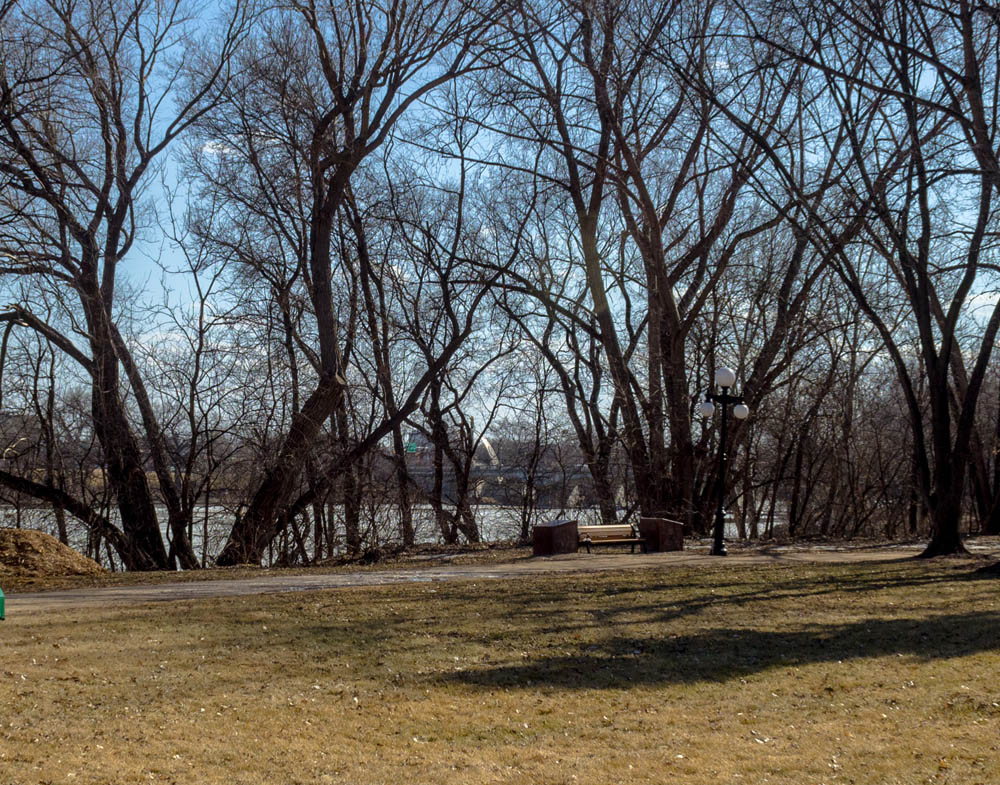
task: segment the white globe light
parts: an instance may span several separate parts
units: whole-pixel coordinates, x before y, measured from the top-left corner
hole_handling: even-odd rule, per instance
[[[746,405],[742,404],[737,404],[733,409],[733,414],[736,419],[742,420],[746,419],[749,415],[750,411]]]
[[[734,386],[736,379],[734,371],[727,367],[724,366],[717,369],[715,375],[715,382],[719,387],[730,388]]]
[[[706,400],[700,403],[698,407],[698,411],[703,417],[708,418],[712,417],[714,415],[715,407],[711,401]]]

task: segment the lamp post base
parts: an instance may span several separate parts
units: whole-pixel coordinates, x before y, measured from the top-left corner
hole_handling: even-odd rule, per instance
[[[721,502],[716,511],[713,529],[713,543],[710,551],[710,555],[717,556],[727,556],[727,551],[725,541],[725,517]],[[719,493],[720,500],[723,497],[724,491],[720,486]],[[720,467],[720,478],[724,470],[724,462]]]

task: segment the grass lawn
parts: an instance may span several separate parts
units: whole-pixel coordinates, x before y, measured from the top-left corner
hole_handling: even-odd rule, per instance
[[[980,562],[958,561],[812,566],[716,567],[477,582],[403,585],[10,617],[0,628],[0,783],[181,783],[510,783],[571,785],[625,783],[1000,783],[1000,583],[977,573]]]

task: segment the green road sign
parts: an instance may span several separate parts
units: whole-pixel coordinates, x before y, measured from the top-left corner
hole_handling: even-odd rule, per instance
[[[417,445],[412,442],[406,444],[405,451],[408,453],[415,453],[417,450]]]

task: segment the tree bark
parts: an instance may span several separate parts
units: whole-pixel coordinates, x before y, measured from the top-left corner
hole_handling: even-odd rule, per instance
[[[107,477],[114,493],[127,543],[123,561],[127,570],[160,570],[168,568],[169,563],[137,439],[128,422],[119,392],[118,359],[104,301],[98,290],[83,291],[94,369],[91,393],[92,420],[95,432],[103,450],[107,469]]]
[[[306,454],[315,441],[323,422],[330,416],[343,391],[342,381],[335,377],[321,378],[316,388],[293,418],[289,431],[275,465],[269,468],[257,489],[245,514],[234,523],[226,544],[216,559],[217,566],[231,566],[248,563],[259,564],[268,543],[281,529],[282,521],[281,513],[297,484]]]

